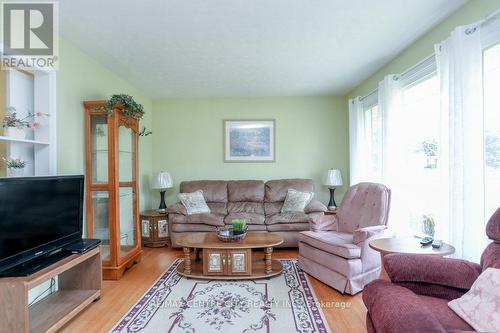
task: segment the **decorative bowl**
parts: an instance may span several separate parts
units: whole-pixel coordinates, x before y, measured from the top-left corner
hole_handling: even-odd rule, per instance
[[[218,227],[216,231],[217,236],[221,241],[228,242],[236,242],[244,239],[247,233],[248,227],[247,225],[243,231],[234,231],[232,226],[225,226],[223,227]]]

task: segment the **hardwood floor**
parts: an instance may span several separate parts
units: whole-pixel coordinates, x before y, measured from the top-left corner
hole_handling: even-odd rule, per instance
[[[144,248],[143,260],[126,272],[120,281],[104,281],[102,299],[91,305],[83,312],[61,329],[60,332],[71,333],[94,333],[108,332],[114,325],[134,304],[153,283],[171,264],[177,258],[182,258],[182,251],[168,248]],[[338,307],[322,308],[332,333],[341,332],[355,333],[360,332],[366,332],[365,320],[366,310],[361,298],[361,293],[354,296],[343,295],[310,276],[310,280],[318,300],[325,303],[336,304]],[[274,249],[273,258],[282,259],[296,258],[298,254],[298,249],[286,250]]]

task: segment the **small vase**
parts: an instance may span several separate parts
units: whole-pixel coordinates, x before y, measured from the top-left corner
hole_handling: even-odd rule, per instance
[[[24,174],[24,168],[9,168],[8,171],[8,176],[11,177],[22,177]]]
[[[24,139],[26,138],[26,134],[24,128],[10,127],[6,127],[4,130],[4,135],[11,138],[20,139]]]

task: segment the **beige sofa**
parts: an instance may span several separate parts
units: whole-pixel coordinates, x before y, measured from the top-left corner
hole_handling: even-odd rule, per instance
[[[284,241],[281,247],[298,247],[299,233],[310,229],[309,225],[312,219],[322,216],[326,210],[326,206],[317,200],[313,199],[306,208],[304,212],[281,213],[281,209],[288,190],[292,188],[301,191],[314,191],[313,181],[308,179],[283,179],[281,180],[271,180],[266,182],[255,180],[222,181],[218,180],[184,181],[180,185],[180,193],[202,190],[206,201],[211,211],[210,213],[188,215],[183,205],[179,203],[173,205],[168,208],[169,217],[169,230],[173,247],[179,247],[176,240],[179,234],[211,231],[215,231],[218,226],[229,225],[234,218],[245,218],[250,231],[257,231],[277,233],[283,237]]]

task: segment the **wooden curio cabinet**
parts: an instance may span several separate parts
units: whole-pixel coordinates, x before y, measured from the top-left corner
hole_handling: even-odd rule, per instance
[[[139,127],[138,120],[129,117],[125,117],[119,109],[114,109],[111,113],[98,109],[105,105],[105,101],[89,101],[84,103],[86,120],[86,233],[88,238],[97,238],[102,240],[103,278],[113,280],[120,279],[125,270],[140,260],[142,255],[139,222],[138,183],[138,141]]]

